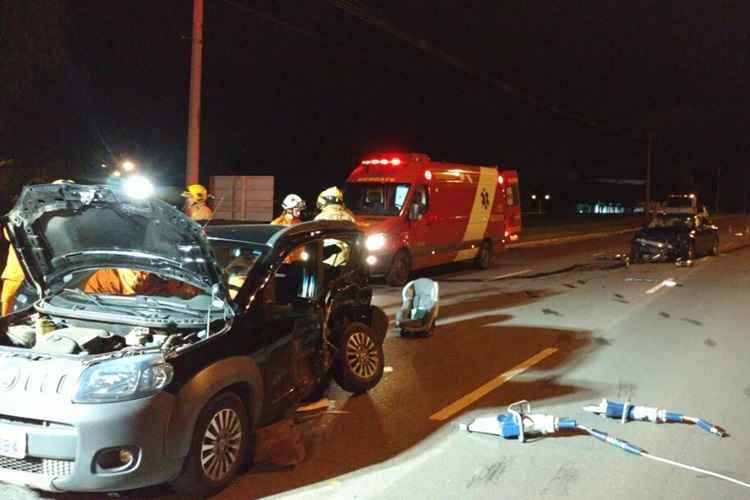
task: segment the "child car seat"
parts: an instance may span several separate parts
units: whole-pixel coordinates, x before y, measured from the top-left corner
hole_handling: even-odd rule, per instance
[[[402,307],[396,316],[396,324],[401,330],[401,334],[412,333],[431,333],[434,328],[439,308],[439,287],[437,282],[427,278],[420,278],[406,284],[402,291]]]

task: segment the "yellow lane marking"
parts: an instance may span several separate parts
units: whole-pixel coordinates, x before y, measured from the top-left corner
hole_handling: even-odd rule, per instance
[[[559,350],[556,348],[547,348],[542,351],[484,384],[475,390],[430,416],[430,420],[442,421],[451,417],[488,394],[509,380],[550,356]]]

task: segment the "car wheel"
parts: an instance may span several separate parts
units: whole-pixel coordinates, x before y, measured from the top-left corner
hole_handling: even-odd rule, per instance
[[[407,282],[411,273],[411,260],[408,253],[403,249],[395,254],[389,270],[386,277],[386,283],[391,286],[404,286]]]
[[[484,270],[489,268],[491,264],[493,255],[491,243],[487,241],[483,241],[480,246],[479,252],[475,258],[474,263],[475,267],[479,269]]]
[[[377,385],[382,377],[384,368],[384,355],[382,345],[377,342],[375,335],[367,325],[357,322],[350,323],[340,337],[338,344],[339,350],[335,366],[335,380],[343,389],[356,394],[365,392]]]
[[[715,237],[712,246],[710,250],[710,255],[713,256],[718,256],[719,254],[719,239]]]
[[[695,244],[692,240],[688,245],[688,246],[686,254],[686,259],[689,260],[694,260],[695,258],[696,253],[695,248]]]
[[[183,470],[172,486],[178,493],[196,498],[205,498],[214,495],[226,487],[247,461],[250,437],[250,428],[248,422],[248,412],[238,395],[232,392],[225,392],[214,397],[203,409],[197,421],[190,450],[183,465]]]

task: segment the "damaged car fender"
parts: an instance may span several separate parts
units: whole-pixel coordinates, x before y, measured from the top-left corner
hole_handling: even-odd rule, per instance
[[[253,428],[259,423],[264,394],[262,377],[258,366],[252,358],[244,356],[233,356],[216,362],[202,369],[185,384],[176,391],[174,409],[169,421],[166,443],[166,456],[178,458],[185,457],[189,450],[196,422],[203,408],[215,395],[231,387],[236,388],[236,392],[248,407],[249,419]]]

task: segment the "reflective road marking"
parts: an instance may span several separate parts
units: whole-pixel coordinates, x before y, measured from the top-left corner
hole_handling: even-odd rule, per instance
[[[493,277],[488,280],[489,281],[499,280],[526,273],[533,271],[533,269],[526,269],[519,271],[505,274]]]
[[[441,421],[446,420],[488,394],[509,380],[550,356],[559,350],[556,348],[547,348],[540,352],[511,369],[505,372],[476,389],[458,400],[435,413],[429,417],[432,420]]]

